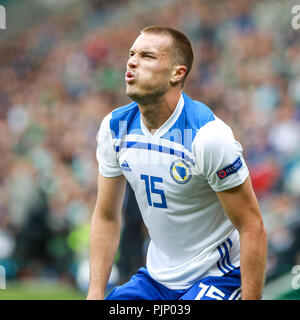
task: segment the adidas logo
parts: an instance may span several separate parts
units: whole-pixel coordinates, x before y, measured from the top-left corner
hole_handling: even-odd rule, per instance
[[[131,167],[130,169],[129,165],[125,159],[122,164],[120,166],[122,170],[127,171],[131,171]]]

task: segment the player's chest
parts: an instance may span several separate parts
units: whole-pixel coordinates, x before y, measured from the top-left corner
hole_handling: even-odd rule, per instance
[[[125,176],[134,189],[145,189],[147,194],[148,200],[151,201],[151,195],[162,198],[161,202],[163,206],[163,195],[166,192],[169,196],[174,197],[185,194],[191,195],[198,191],[202,183],[205,184],[202,177],[197,174],[195,167],[195,160],[192,154],[187,151],[159,146],[154,146],[149,144],[131,146],[129,144],[127,148],[122,148],[118,154],[119,165]]]

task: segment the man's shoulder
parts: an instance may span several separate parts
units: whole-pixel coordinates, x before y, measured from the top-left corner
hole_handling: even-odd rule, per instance
[[[203,103],[199,101],[191,99],[188,95],[183,92],[182,94],[184,102],[182,110],[176,121],[168,131],[162,138],[176,142],[184,145],[185,149],[191,151],[193,141],[200,129],[208,123],[214,121],[215,117],[213,111]]]
[[[116,108],[108,115],[109,119],[109,128],[113,131],[116,138],[120,138],[124,135],[130,133],[131,131],[136,132],[140,130],[140,121],[138,104],[135,101],[126,105]]]
[[[194,100],[192,100],[189,96],[184,93],[183,94],[185,104],[185,108],[186,126],[197,130],[204,126],[208,123],[215,120],[215,116],[213,112],[207,105],[200,101]]]
[[[128,117],[129,114],[138,112],[139,111],[138,106],[139,105],[135,102],[131,102],[131,103],[118,107],[115,108],[111,113],[111,118],[124,118]]]

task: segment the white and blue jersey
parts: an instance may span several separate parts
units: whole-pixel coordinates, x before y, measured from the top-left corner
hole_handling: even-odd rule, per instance
[[[206,106],[202,103],[191,99],[183,92],[172,115],[153,135],[143,123],[138,106],[135,102],[114,110],[103,119],[98,135],[97,159],[99,164],[99,172],[106,177],[114,177],[124,174],[134,191],[145,224],[148,229],[151,240],[147,254],[147,270],[154,280],[172,290],[182,290],[190,287],[200,279],[209,276],[220,276],[226,274],[239,266],[239,234],[227,217],[215,193],[238,186],[244,182],[249,173],[242,155],[242,147],[235,139],[231,129]]]

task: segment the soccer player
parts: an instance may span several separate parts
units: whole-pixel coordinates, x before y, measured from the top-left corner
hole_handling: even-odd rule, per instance
[[[87,299],[103,299],[119,240],[121,224],[121,208],[127,179],[135,193],[144,222],[148,229],[151,240],[148,248],[146,266],[139,269],[128,282],[113,289],[105,299],[122,300],[195,300],[214,299],[218,300],[243,299],[260,299],[262,295],[267,249],[267,238],[258,203],[252,188],[248,170],[242,155],[242,146],[235,139],[231,129],[204,104],[193,100],[183,92],[184,83],[192,66],[194,55],[190,40],[181,32],[165,26],[150,26],[143,29],[130,49],[126,75],[126,93],[134,102],[116,109],[103,119],[98,135],[97,157],[99,165],[98,194],[91,224],[90,243],[90,281]]]

